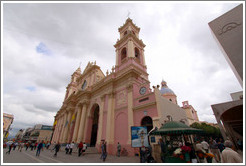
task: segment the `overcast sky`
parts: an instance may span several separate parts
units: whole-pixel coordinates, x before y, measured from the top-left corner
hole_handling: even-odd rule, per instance
[[[71,75],[78,67],[81,61],[81,70],[83,71],[89,61],[96,62],[104,73],[115,64],[115,50],[113,46],[119,37],[118,28],[124,24],[129,11],[130,17],[137,26],[141,28],[139,37],[146,44],[145,51],[145,57],[151,86],[160,84],[163,78],[177,96],[178,104],[182,107],[182,101],[188,100],[191,105],[195,108],[201,121],[216,122],[211,105],[231,100],[230,93],[241,91],[242,89],[212,35],[208,23],[238,5],[240,3],[228,2],[220,2],[172,3],[168,2],[142,3],[95,3],[91,4],[79,3],[61,3],[3,3],[3,24],[2,61],[2,89],[3,101],[2,112],[13,114],[14,118],[11,134],[14,135],[16,131],[22,128],[32,127],[36,124],[53,125],[55,115],[62,105],[65,96],[66,86],[70,83]]]

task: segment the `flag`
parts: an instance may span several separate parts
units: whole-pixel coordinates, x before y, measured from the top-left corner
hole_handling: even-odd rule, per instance
[[[74,113],[71,120],[73,121],[75,119],[75,115]]]
[[[57,120],[56,119],[53,125],[54,126],[57,124]]]

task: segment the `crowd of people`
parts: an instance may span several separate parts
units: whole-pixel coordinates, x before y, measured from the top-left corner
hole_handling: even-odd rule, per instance
[[[171,144],[167,143],[165,143],[161,138],[159,142],[161,149],[161,158],[162,162],[167,162],[168,157],[173,156],[171,157],[175,156],[181,158],[184,162],[193,163],[212,163],[213,161],[217,163],[242,163],[243,161],[236,148],[230,140],[223,141],[223,139],[222,138],[218,139],[208,138],[207,139],[203,137],[204,138],[198,139],[196,140],[194,144],[188,143],[190,142],[181,143],[180,142],[179,147],[174,149]],[[240,142],[241,144],[242,146],[242,142]]]
[[[190,163],[211,163],[214,161],[218,163],[241,163],[243,162],[242,158],[236,150],[242,150],[243,145],[242,141],[237,141],[237,149],[230,140],[223,141],[222,137],[221,139],[206,138],[202,137],[201,139],[195,139],[195,143],[192,144],[188,142],[182,143],[181,141],[178,148],[174,148],[168,141],[164,142],[163,138],[159,140],[159,144],[161,149],[161,160],[163,163],[168,162],[168,156],[175,156],[180,158],[184,161]],[[49,149],[51,145],[50,142],[44,143],[44,141],[34,143],[34,142],[11,142],[7,144],[8,150],[5,154],[10,154],[11,150],[15,150],[17,148],[20,153],[24,147],[26,151],[30,148],[31,151],[36,150],[36,156],[39,156],[41,152],[44,148]],[[81,141],[77,146],[74,142],[67,143],[65,147],[65,154],[72,155],[74,147],[77,147],[78,151],[78,156],[84,155],[87,148],[87,144]],[[150,147],[146,147],[140,148],[140,162],[155,162],[155,161],[151,154],[152,150],[150,145]],[[101,150],[101,159],[105,162],[107,155],[107,142],[103,140],[102,141],[100,146]],[[55,151],[54,156],[56,158],[59,151],[60,151],[61,145],[58,141],[51,149],[51,151]],[[122,155],[121,145],[118,141],[117,146],[116,152],[116,156],[120,157],[121,153]]]

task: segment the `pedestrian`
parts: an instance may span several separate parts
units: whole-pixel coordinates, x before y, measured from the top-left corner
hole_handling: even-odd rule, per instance
[[[50,142],[48,142],[46,146],[46,149],[49,149],[50,146]]]
[[[67,143],[65,149],[67,155],[69,153],[70,145],[71,144]]]
[[[33,151],[35,145],[33,141],[30,145],[31,151]]]
[[[70,146],[69,151],[70,149],[69,154],[71,155],[73,150],[74,144],[74,142],[70,143]]]
[[[243,161],[239,154],[235,151],[232,149],[233,145],[231,141],[230,140],[226,140],[224,144],[225,148],[222,152],[222,158],[221,162],[224,163],[242,163]]]
[[[23,146],[24,148],[24,143],[22,141],[20,144],[20,151],[21,153]]]
[[[218,147],[220,151],[221,154],[222,152],[225,148],[225,147],[221,138],[220,139],[218,142]]]
[[[161,153],[160,154],[162,162],[165,163],[165,158],[167,151],[167,147],[162,138],[160,139],[159,140],[159,144],[161,148]]]
[[[43,142],[44,141],[40,142],[37,146],[36,156],[39,156],[40,154],[41,149],[43,149]]]
[[[61,146],[59,142],[55,145],[54,149],[55,151],[54,157],[56,157],[58,152],[59,151]]]
[[[38,143],[36,142],[34,146],[34,150],[36,150]]]
[[[104,146],[103,148],[104,144],[104,140],[102,140],[101,143],[101,155],[100,159],[104,158],[103,157],[103,150]]]
[[[26,146],[26,152],[28,150],[29,144],[27,141]]]
[[[118,141],[117,148],[117,156],[120,157],[121,149],[121,145]]]
[[[106,160],[107,154],[106,145],[107,147],[107,142],[105,141],[102,147],[103,153],[102,151],[103,155],[102,156],[104,162]]]
[[[16,150],[14,149],[18,146],[18,142],[15,142],[13,146],[13,150]]]
[[[11,151],[14,145],[14,143],[11,143],[7,146],[9,146],[9,151],[6,152],[6,154],[10,154]]]
[[[84,142],[83,144],[82,155],[85,155],[85,150],[86,152],[87,146],[85,142]]]
[[[81,156],[83,147],[83,145],[82,140],[78,145],[78,156]]]
[[[220,152],[218,146],[218,144],[215,140],[211,139],[210,142],[210,144],[209,144],[211,152],[214,154],[216,162],[219,163],[221,161],[220,156]]]
[[[204,137],[202,143],[201,141],[202,147],[206,152],[207,154],[209,151],[209,144],[205,141]]]
[[[201,140],[197,140],[195,148],[196,148],[196,153],[198,157],[200,163],[204,163],[205,161],[204,160],[206,151],[204,150],[202,145],[200,141]]]

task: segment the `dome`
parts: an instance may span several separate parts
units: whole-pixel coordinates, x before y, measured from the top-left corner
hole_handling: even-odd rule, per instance
[[[168,87],[166,82],[164,81],[162,81],[161,84],[162,85],[161,88],[160,93],[161,91],[161,95],[170,94],[174,94],[175,96],[175,93]]]

